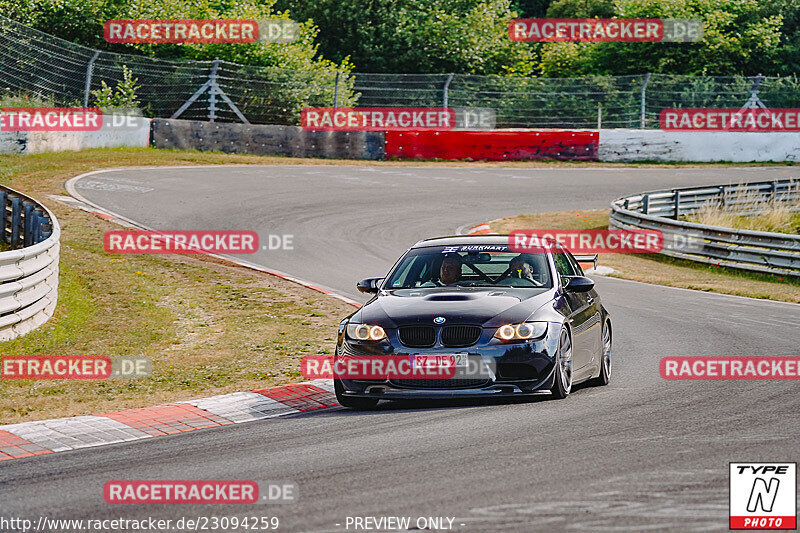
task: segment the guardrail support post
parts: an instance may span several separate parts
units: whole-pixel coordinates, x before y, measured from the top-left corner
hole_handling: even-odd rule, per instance
[[[680,191],[675,189],[674,194],[674,218],[675,220],[679,220],[680,212]]]
[[[9,241],[6,237],[6,217],[7,197],[7,193],[4,191],[0,191],[0,212],[1,216],[0,225],[2,230],[2,234],[0,234],[1,239],[8,243]]]
[[[52,226],[49,217],[44,216],[39,219],[37,227],[38,227],[37,234],[37,243],[45,240],[52,235]],[[44,230],[42,229],[45,225],[50,226],[51,230]]]
[[[34,212],[34,226],[33,231],[32,240],[34,244],[40,242],[41,238],[41,228],[42,220],[44,217],[44,212],[37,208]]]
[[[18,197],[13,197],[12,200],[11,234],[11,246],[15,249],[20,243],[20,236],[21,214],[22,200]]]
[[[644,214],[648,214],[649,210],[649,194],[644,194],[642,200],[642,213]]]
[[[29,246],[32,244],[33,228],[34,216],[32,215],[34,208],[33,204],[27,201],[23,201],[23,210],[24,214],[23,219],[24,228],[23,233],[23,246]]]

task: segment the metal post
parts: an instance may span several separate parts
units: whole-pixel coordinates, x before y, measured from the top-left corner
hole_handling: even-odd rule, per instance
[[[675,189],[674,194],[674,218],[675,220],[679,220],[680,197],[680,190]]]
[[[22,201],[20,197],[13,197],[12,200],[11,234],[11,246],[15,249],[20,243],[20,235],[21,215]]]
[[[88,103],[89,99],[91,83],[93,72],[93,65],[100,53],[100,51],[96,51],[88,63],[87,67],[85,85],[85,89],[83,103],[84,108],[88,107]]]
[[[217,72],[219,64],[219,59],[215,58],[213,62],[211,72],[209,78],[210,85],[209,92],[209,112],[208,116],[210,122],[214,122],[216,117],[215,113],[216,109],[217,77]]]
[[[46,239],[52,235],[52,224],[48,216],[44,216],[40,217],[38,227],[39,229],[38,234],[38,238],[37,242],[41,242]],[[49,229],[44,229],[46,225]]]
[[[52,224],[49,217],[43,217],[40,221],[39,227],[40,229],[39,242],[44,241],[52,235]],[[43,229],[46,227],[51,229]]]
[[[2,229],[2,233],[0,235],[0,239],[5,240],[6,243],[10,242],[6,237],[6,217],[7,197],[7,193],[4,191],[0,191],[0,229]]]
[[[215,117],[215,113],[214,115],[217,94],[226,103],[244,124],[249,124],[249,122],[237,107],[219,86],[216,81],[218,65],[220,61],[216,58],[213,63],[212,70],[208,80],[185,102],[180,107],[170,118],[175,120],[185,111],[208,89],[210,97],[209,115],[211,123]]]
[[[755,109],[759,108],[764,109],[768,109],[766,105],[761,100],[758,95],[759,87],[765,77],[759,73],[753,80],[750,90],[750,96],[743,106],[740,110],[741,112],[747,109]]]
[[[27,201],[23,201],[23,222],[24,226],[23,235],[23,246],[29,246],[33,243],[32,239],[33,235],[33,219],[34,203]]]
[[[642,213],[644,214],[648,214],[649,212],[649,194],[647,194],[643,196],[642,205]]]
[[[601,128],[602,122],[602,108],[601,104],[598,104],[597,119],[597,128],[598,132]]]
[[[36,209],[34,212],[34,219],[32,240],[33,244],[41,243],[41,226],[44,218],[44,212],[40,209]]]
[[[645,98],[646,94],[646,88],[649,82],[650,76],[651,78],[651,73],[646,73],[644,81],[641,90],[641,110],[640,108],[641,121],[640,128],[643,129],[645,128],[645,114],[646,102]]]
[[[449,86],[455,74],[450,73],[444,85],[443,92],[443,108],[448,108],[449,98]]]
[[[338,106],[338,89],[340,73],[337,71],[336,73],[334,91],[334,97],[333,106],[335,110]]]

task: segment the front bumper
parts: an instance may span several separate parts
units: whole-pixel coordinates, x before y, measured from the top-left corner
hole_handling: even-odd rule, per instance
[[[400,356],[468,353],[471,360],[482,362],[487,371],[479,376],[457,376],[451,380],[439,379],[434,380],[418,379],[414,380],[398,379],[349,379],[341,374],[333,377],[340,382],[345,396],[374,398],[392,400],[426,398],[434,399],[484,397],[500,397],[536,394],[551,388],[555,365],[555,357],[560,329],[556,324],[552,324],[543,338],[532,342],[504,343],[493,339],[494,329],[485,329],[478,342],[472,346],[461,348],[450,348],[437,344],[429,348],[407,348],[400,343],[396,330],[386,330],[387,339],[380,342],[359,342],[340,336],[335,357],[343,359],[350,357],[390,355]]]

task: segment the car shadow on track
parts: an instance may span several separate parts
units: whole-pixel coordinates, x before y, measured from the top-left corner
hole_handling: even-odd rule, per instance
[[[558,401],[553,399],[550,393],[546,391],[526,396],[516,396],[477,398],[420,399],[410,400],[382,400],[376,408],[364,410],[354,410],[341,407],[326,410],[319,414],[325,416],[348,416],[373,415],[390,412],[404,412],[422,410],[453,409],[499,405],[510,405]],[[589,383],[583,383],[573,386],[571,395],[577,393],[584,389],[593,389]],[[569,401],[569,397],[561,401]]]

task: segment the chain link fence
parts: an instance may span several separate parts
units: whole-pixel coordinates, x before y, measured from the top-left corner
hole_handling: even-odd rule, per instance
[[[770,109],[800,107],[800,79],[793,77],[702,77],[653,74],[567,78],[533,78],[440,74],[375,74],[320,71],[298,71],[238,64],[225,61],[174,61],[99,51],[71,43],[0,16],[0,102],[11,96],[30,96],[59,106],[94,105],[91,91],[99,88],[102,80],[113,87],[123,79],[123,66],[131,70],[139,87],[136,93],[145,115],[151,117],[290,125],[298,125],[300,112],[304,107],[359,106],[469,107],[492,108],[497,114],[497,128],[598,128],[659,128],[659,113],[663,108],[685,107],[740,108],[757,100]]]

